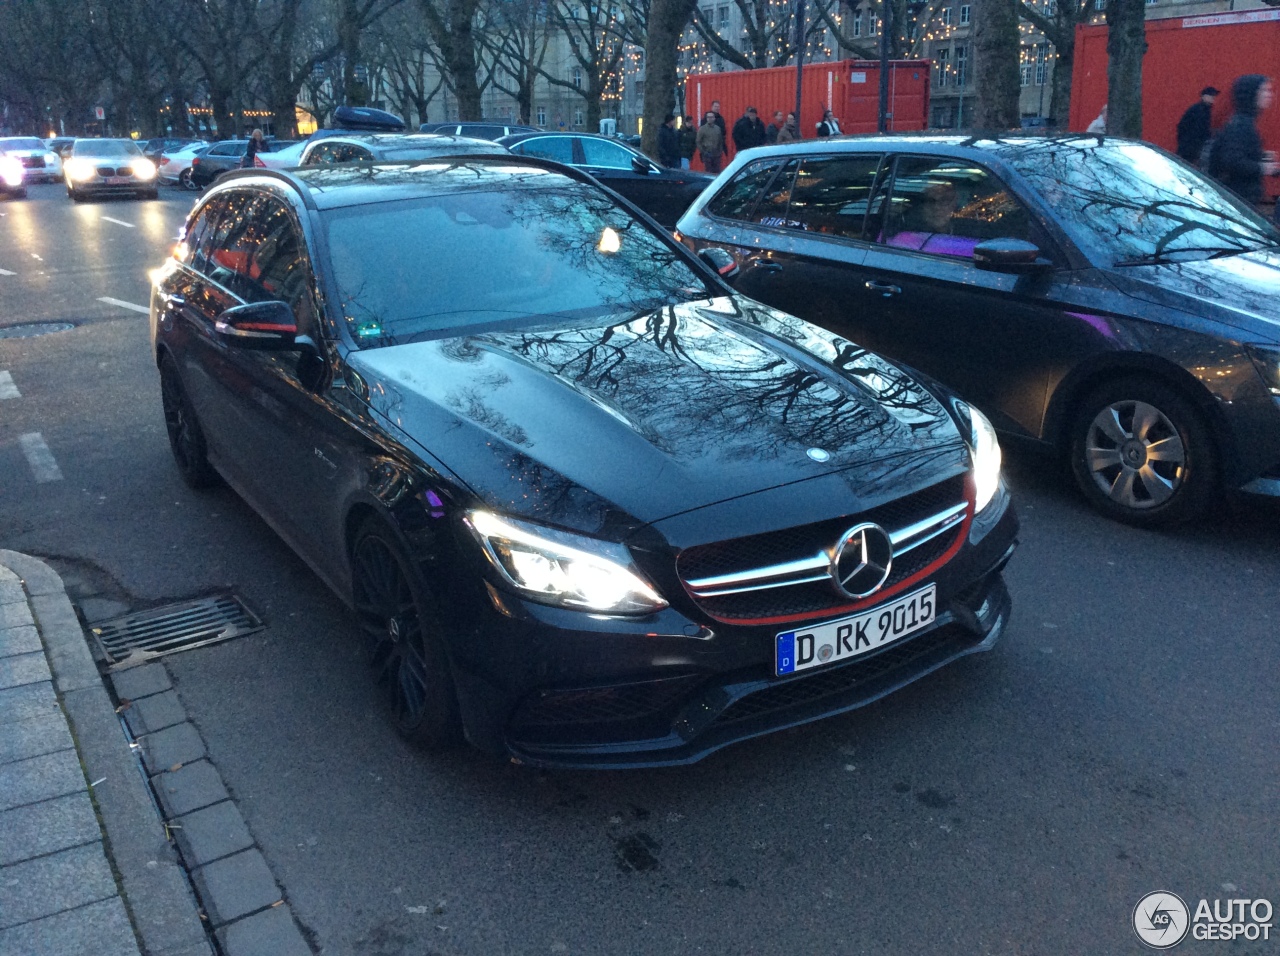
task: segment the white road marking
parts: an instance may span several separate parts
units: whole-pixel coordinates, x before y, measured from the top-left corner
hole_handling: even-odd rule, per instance
[[[119,220],[109,216],[104,215],[100,217],[102,220],[110,222],[129,228],[135,228],[135,225],[130,223]]]
[[[8,371],[0,371],[0,400],[13,399],[21,398],[21,395],[13,381],[11,375]]]
[[[0,268],[0,276],[12,276],[18,274],[15,272]]]
[[[98,301],[144,314],[149,314],[149,307],[139,305],[110,297],[99,297]]]
[[[45,483],[62,480],[63,476],[53,455],[40,432],[24,433],[18,440],[37,483]]]

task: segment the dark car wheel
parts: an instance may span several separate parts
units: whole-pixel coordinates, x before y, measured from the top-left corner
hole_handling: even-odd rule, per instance
[[[189,168],[182,171],[178,178],[178,183],[184,188],[191,191],[197,191],[201,187],[192,179],[192,170]]]
[[[359,530],[352,552],[354,604],[359,623],[370,642],[370,657],[376,678],[386,694],[396,728],[403,737],[420,746],[439,747],[460,739],[456,695],[441,640],[441,629],[433,598],[388,527],[377,518],[369,518]]]
[[[1079,406],[1072,430],[1071,463],[1077,484],[1096,509],[1113,518],[1136,526],[1157,527],[1176,525],[1196,517],[1209,505],[1218,479],[1214,445],[1201,413],[1182,394],[1159,382],[1141,377],[1112,381],[1093,391]]]
[[[166,354],[160,365],[162,400],[166,428],[173,456],[183,479],[190,487],[198,489],[218,484],[219,477],[207,458],[207,449],[202,429],[182,385],[174,359]]]

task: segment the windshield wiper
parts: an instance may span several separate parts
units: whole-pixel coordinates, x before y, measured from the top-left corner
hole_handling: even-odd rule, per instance
[[[1276,244],[1265,244],[1258,246],[1219,246],[1185,247],[1157,251],[1115,261],[1112,267],[1119,268],[1184,261],[1172,257],[1181,253],[1200,254],[1202,258],[1187,261],[1202,261],[1269,249],[1277,248]]]

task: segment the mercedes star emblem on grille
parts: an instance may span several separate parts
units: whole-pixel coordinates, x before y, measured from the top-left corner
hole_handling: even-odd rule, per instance
[[[864,522],[846,531],[837,544],[830,567],[830,574],[838,590],[851,598],[860,599],[869,596],[881,588],[889,576],[893,555],[893,547],[888,533],[878,525]]]

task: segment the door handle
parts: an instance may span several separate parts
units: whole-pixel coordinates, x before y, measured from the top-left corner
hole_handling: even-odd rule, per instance
[[[757,267],[759,270],[770,273],[780,273],[784,269],[781,265],[775,262],[770,261],[766,261],[760,263]]]
[[[901,293],[901,287],[894,284],[877,280],[868,280],[865,284],[866,289],[887,298]]]

